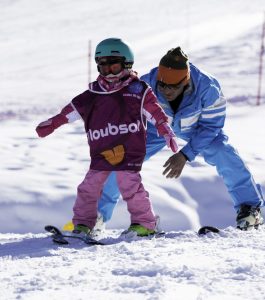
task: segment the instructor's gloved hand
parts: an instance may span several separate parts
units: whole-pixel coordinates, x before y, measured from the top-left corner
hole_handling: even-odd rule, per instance
[[[177,152],[178,148],[178,145],[176,140],[176,136],[171,128],[168,123],[164,122],[165,123],[160,124],[157,129],[159,134],[160,135],[164,137],[166,141],[167,146],[174,152]]]
[[[166,162],[163,166],[165,169],[163,173],[163,175],[166,175],[166,178],[178,178],[180,175],[186,163],[187,159],[183,154],[181,151],[171,156]]]

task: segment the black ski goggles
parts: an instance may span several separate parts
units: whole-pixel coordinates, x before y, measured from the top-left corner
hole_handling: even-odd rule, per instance
[[[120,73],[125,67],[124,64],[125,58],[123,57],[101,57],[97,59],[97,68],[100,74],[104,76],[106,76],[110,74],[116,75]]]
[[[125,61],[124,57],[101,57],[97,59],[97,65],[100,66],[110,66],[115,64],[119,64],[119,63],[123,65]]]

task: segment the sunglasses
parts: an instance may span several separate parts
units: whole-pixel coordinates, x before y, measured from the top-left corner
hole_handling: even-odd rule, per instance
[[[181,88],[182,86],[183,81],[188,77],[186,75],[179,83],[175,84],[167,84],[163,82],[158,80],[157,82],[157,86],[158,88],[163,90],[166,89],[173,90],[177,90]]]

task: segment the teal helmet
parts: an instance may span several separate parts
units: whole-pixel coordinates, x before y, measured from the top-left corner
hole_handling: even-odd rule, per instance
[[[119,38],[109,38],[100,42],[97,46],[95,52],[95,57],[96,63],[100,57],[108,57],[112,56],[119,57],[124,57],[125,61],[124,62],[124,67],[128,69],[130,69],[132,66],[134,62],[134,55],[129,45]]]

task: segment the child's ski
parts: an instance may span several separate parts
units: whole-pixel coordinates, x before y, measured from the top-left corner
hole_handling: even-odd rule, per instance
[[[45,225],[45,230],[50,233],[52,233],[51,237],[54,242],[58,244],[69,244],[68,239],[77,239],[81,240],[88,245],[105,245],[105,244],[101,242],[94,239],[88,235],[84,236],[77,236],[70,233],[65,233],[61,232],[58,228],[52,225],[47,225],[46,227]]]

